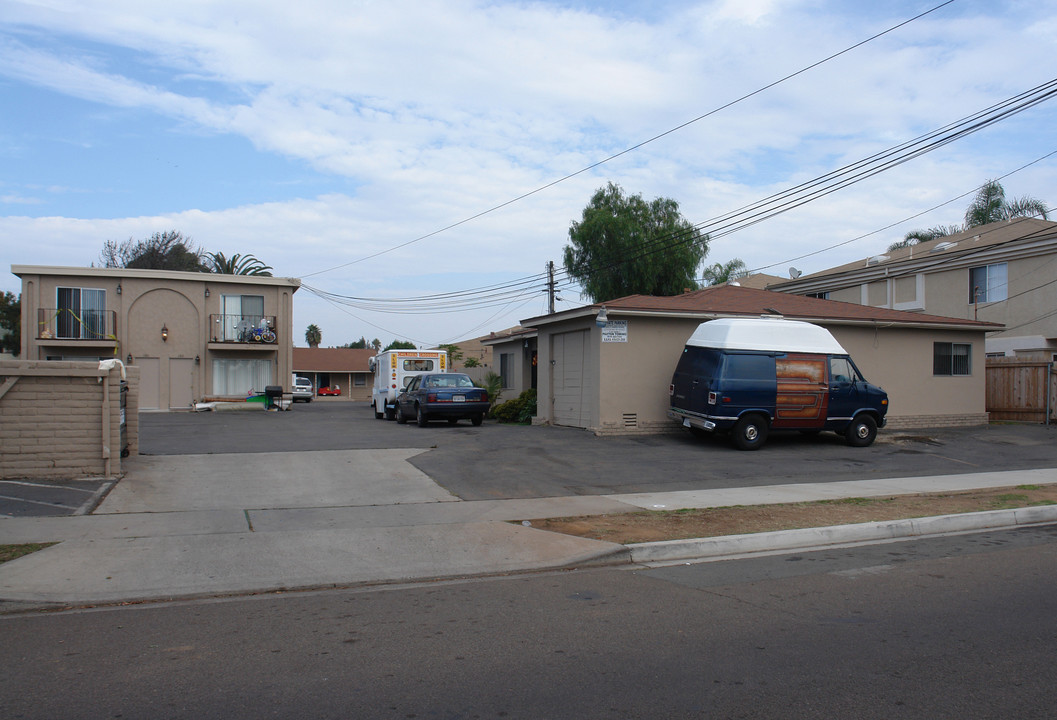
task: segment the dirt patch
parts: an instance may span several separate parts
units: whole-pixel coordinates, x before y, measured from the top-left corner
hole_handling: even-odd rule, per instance
[[[867,498],[854,498],[800,503],[665,511],[646,511],[633,513],[534,520],[530,523],[535,528],[622,544],[764,532],[771,531],[880,521],[1057,504],[1057,485],[1023,485],[955,493],[907,495]]]

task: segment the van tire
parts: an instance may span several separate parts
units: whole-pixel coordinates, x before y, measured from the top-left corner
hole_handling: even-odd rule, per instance
[[[741,450],[757,450],[765,443],[768,432],[767,420],[762,416],[757,414],[749,414],[740,418],[732,429],[732,439],[735,446]]]
[[[386,420],[390,421],[396,418],[395,408],[387,405],[385,407],[384,416]]]
[[[374,415],[375,419],[379,419],[379,420],[383,418],[383,413],[377,409],[377,404],[373,404]]]
[[[877,423],[871,415],[863,414],[855,417],[852,422],[845,431],[845,437],[848,444],[854,447],[865,447],[871,445],[875,440],[877,433]]]

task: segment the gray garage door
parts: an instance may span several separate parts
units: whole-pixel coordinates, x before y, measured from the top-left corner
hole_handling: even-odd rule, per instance
[[[554,420],[555,424],[577,427],[588,427],[591,420],[591,398],[595,397],[594,386],[598,381],[592,375],[592,365],[590,361],[590,347],[587,330],[552,335],[554,367],[553,396],[554,406]]]

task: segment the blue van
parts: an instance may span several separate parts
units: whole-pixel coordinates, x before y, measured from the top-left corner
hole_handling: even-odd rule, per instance
[[[686,344],[670,385],[670,408],[668,414],[692,432],[730,432],[735,446],[746,451],[761,448],[770,430],[833,431],[844,436],[850,445],[862,447],[870,445],[887,420],[888,396],[880,387],[868,383],[840,344],[826,329],[809,323],[775,318],[717,319],[701,324]]]

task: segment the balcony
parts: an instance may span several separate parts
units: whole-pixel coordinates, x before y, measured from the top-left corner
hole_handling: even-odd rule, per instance
[[[213,314],[210,317],[210,339],[209,344],[211,348],[220,349],[234,345],[241,346],[266,346],[271,347],[277,345],[277,336],[275,332],[276,316]]]
[[[116,312],[101,310],[76,310],[69,308],[38,308],[36,339],[40,345],[63,347],[112,347],[117,345],[116,320]]]

